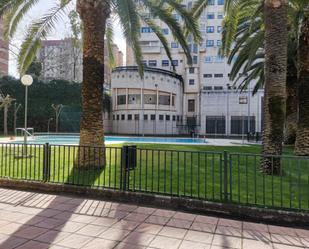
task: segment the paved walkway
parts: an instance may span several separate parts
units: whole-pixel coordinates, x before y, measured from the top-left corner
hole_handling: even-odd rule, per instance
[[[113,248],[122,249],[159,248],[174,249],[214,249],[225,248],[266,249],[271,248],[276,249],[309,248],[309,230],[295,229],[269,225],[198,215],[132,205],[86,199],[73,198],[61,196],[9,190],[0,188],[0,248],[5,249],[15,248],[22,249],[68,248],[107,249]]]

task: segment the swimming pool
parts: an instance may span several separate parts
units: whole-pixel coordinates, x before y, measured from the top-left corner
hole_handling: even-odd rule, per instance
[[[129,143],[148,143],[181,144],[205,144],[208,142],[204,139],[196,138],[174,138],[168,137],[164,138],[160,137],[135,137],[113,136],[105,136],[105,140],[106,144]],[[31,144],[43,144],[47,143],[57,145],[77,145],[79,142],[79,135],[39,135],[28,141]]]

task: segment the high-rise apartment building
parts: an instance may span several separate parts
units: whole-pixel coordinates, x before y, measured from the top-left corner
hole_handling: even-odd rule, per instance
[[[4,41],[3,36],[3,26],[1,18],[0,19],[0,77],[8,74],[8,61],[9,57],[8,50],[8,43]]]
[[[175,41],[172,33],[168,26],[159,20],[156,21],[168,41],[172,55],[174,61],[170,62],[161,43],[151,28],[144,24],[141,28],[140,44],[142,48],[143,58],[143,63],[148,67],[160,69],[171,70],[175,66],[177,74],[181,75],[184,81],[183,110],[183,124],[178,124],[178,128],[182,126],[186,128],[195,126],[195,130],[201,134],[239,135],[242,133],[252,132],[261,130],[261,107],[263,91],[260,91],[256,96],[252,97],[250,90],[241,93],[233,88],[229,78],[231,67],[227,62],[227,58],[220,57],[219,52],[222,41],[222,23],[224,16],[224,0],[208,0],[208,7],[203,12],[199,20],[199,26],[203,40],[200,44],[195,43],[191,35],[187,39],[193,60],[193,64],[188,66],[186,57],[179,43]],[[128,45],[127,50],[127,66],[136,65],[132,51]],[[189,9],[194,5],[195,0],[183,0],[182,4]],[[180,15],[174,12],[174,17],[180,22],[182,22]]]
[[[65,39],[61,40],[49,40],[43,41],[42,46],[37,56],[38,61],[42,63],[42,72],[41,79],[49,81],[47,80],[59,79],[78,82],[82,82],[83,77],[82,73],[83,69],[82,60],[82,48],[81,44],[74,44],[71,39]],[[109,60],[108,51],[105,45],[105,82],[110,85],[111,75],[111,70],[112,70],[109,66]],[[117,45],[113,45],[113,52],[115,60],[115,66],[123,66],[123,56],[122,52],[118,49]]]

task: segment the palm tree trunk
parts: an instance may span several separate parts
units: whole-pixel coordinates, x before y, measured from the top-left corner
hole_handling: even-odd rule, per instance
[[[279,174],[281,170],[281,161],[279,157],[270,157],[267,155],[282,155],[282,149],[285,115],[286,91],[287,52],[287,43],[288,39],[287,30],[287,0],[265,0],[264,6],[265,20],[265,86],[264,109],[264,120],[263,143],[263,157],[261,163],[261,167],[264,173],[269,174]]]
[[[83,75],[82,98],[82,104],[83,112],[81,120],[80,135],[80,146],[78,156],[75,161],[75,166],[84,168],[95,167],[104,167],[105,163],[104,142],[103,111],[103,94],[104,72],[104,41],[106,21],[110,13],[110,7],[108,1],[94,0],[77,0],[77,9],[83,24]]]
[[[299,97],[299,113],[296,142],[295,151],[296,154],[302,156],[308,156],[309,154],[309,93],[309,17],[304,17],[302,24],[300,37],[299,42],[298,60],[299,64],[298,68],[300,73],[298,75],[299,79],[298,83],[299,87],[298,93]]]
[[[297,69],[294,62],[291,61],[288,66],[287,71],[287,87],[286,92],[287,96],[286,111],[286,121],[285,128],[284,143],[288,145],[295,145],[297,126],[297,120],[298,98],[298,93],[297,95],[298,88]]]

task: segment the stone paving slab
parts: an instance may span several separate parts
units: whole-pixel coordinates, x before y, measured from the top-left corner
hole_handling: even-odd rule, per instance
[[[47,248],[62,249],[84,248],[89,249],[218,249],[290,249],[309,248],[309,230],[292,228],[207,216],[186,213],[107,201],[101,201],[95,200],[11,190],[0,188],[0,249],[43,249]]]

